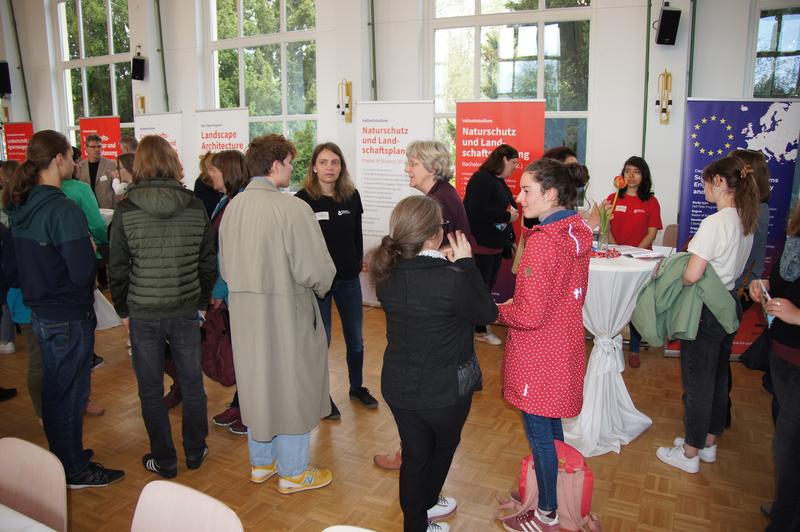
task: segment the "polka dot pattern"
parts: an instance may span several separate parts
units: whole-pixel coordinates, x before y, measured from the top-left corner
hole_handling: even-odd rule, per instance
[[[582,408],[585,367],[585,351],[582,309],[587,289],[592,232],[577,214],[559,221],[525,230],[527,238],[523,256],[518,269],[513,302],[499,306],[498,321],[508,326],[509,330],[502,370],[505,399],[518,408],[528,413],[555,418],[567,418],[577,416]]]

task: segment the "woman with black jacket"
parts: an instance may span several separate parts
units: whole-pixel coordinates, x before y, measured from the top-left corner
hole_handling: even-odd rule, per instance
[[[518,151],[510,145],[503,144],[494,149],[475,174],[469,179],[464,198],[464,205],[473,237],[476,243],[474,259],[490,295],[496,281],[500,268],[504,248],[509,248],[515,241],[515,234],[512,226],[519,218],[514,197],[505,181],[516,169],[519,155]],[[501,345],[501,340],[484,325],[475,325],[475,339],[493,345]]]
[[[402,447],[402,465],[400,471],[400,502],[404,515],[404,531],[409,532],[450,530],[446,523],[436,522],[452,514],[457,506],[455,499],[440,494],[470,408],[472,392],[480,389],[480,368],[474,351],[473,324],[494,322],[498,309],[490,298],[472,258],[470,243],[461,232],[447,234],[451,247],[447,256],[439,250],[444,233],[441,207],[434,199],[424,196],[411,196],[398,203],[390,218],[390,235],[385,236],[370,260],[370,272],[387,319],[387,342],[382,373],[382,393],[396,420]]]

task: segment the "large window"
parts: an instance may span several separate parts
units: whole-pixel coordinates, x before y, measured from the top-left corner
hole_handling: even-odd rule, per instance
[[[76,131],[80,117],[119,115],[124,133],[132,133],[133,121],[133,109],[131,79],[131,58],[129,33],[128,0],[61,0],[57,7],[60,35],[61,72],[63,77],[66,113],[65,120],[73,144],[77,145]]]
[[[762,10],[759,17],[754,78],[754,96],[768,98],[793,98],[800,97],[800,7],[786,9]]]
[[[247,107],[250,117],[250,138],[269,133],[281,133],[292,139],[298,150],[292,178],[292,189],[302,183],[316,141],[317,111],[316,95],[317,87],[316,68],[315,5],[313,0],[211,0],[212,25],[210,46],[213,57],[213,90],[216,106],[222,108]]]
[[[433,91],[437,137],[453,146],[455,142],[455,101],[462,100],[524,99],[544,99],[546,103],[545,148],[562,145],[570,146],[577,151],[581,160],[585,160],[586,140],[586,124],[588,117],[589,12],[581,7],[588,7],[591,0],[431,0],[433,4]]]

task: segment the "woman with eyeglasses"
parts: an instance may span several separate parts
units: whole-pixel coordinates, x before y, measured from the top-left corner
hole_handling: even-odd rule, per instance
[[[461,231],[472,245],[473,240],[466,212],[463,204],[456,191],[449,181],[453,176],[453,171],[450,152],[442,142],[436,141],[414,141],[408,145],[406,151],[407,161],[405,170],[410,179],[409,185],[423,193],[437,200],[442,209],[444,220],[450,223],[444,227],[445,234]],[[447,245],[446,239],[442,244]]]
[[[393,414],[400,434],[403,456],[400,472],[400,500],[406,532],[448,531],[449,525],[439,522],[456,511],[456,499],[439,495],[461,437],[461,431],[470,409],[472,393],[481,388],[480,368],[474,351],[473,330],[475,324],[495,321],[497,308],[486,290],[481,276],[474,263],[469,242],[463,232],[447,233],[450,248],[443,252],[440,247],[444,236],[442,210],[438,202],[426,196],[411,196],[400,201],[393,211],[390,220],[390,232],[369,259],[369,270],[387,320],[387,341],[381,379],[382,394]]]
[[[510,250],[515,241],[515,234],[512,225],[520,218],[513,195],[506,182],[517,167],[519,154],[515,148],[506,144],[502,144],[493,150],[477,171],[471,177],[467,186],[463,202],[476,243],[475,250],[475,262],[483,277],[485,285],[490,293],[497,279],[505,250]],[[484,324],[477,324],[475,331],[475,339],[490,345],[500,346],[503,342]]]

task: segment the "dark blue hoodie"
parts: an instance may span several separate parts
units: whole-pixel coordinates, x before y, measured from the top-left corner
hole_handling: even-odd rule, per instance
[[[96,263],[85,216],[76,203],[66,197],[60,188],[47,185],[38,185],[32,188],[24,204],[20,205],[11,202],[7,208],[10,220],[13,245],[5,248],[3,257],[7,278],[11,286],[21,288],[24,302],[37,315],[48,320],[65,321],[84,319],[93,308],[93,299],[96,271]]]

